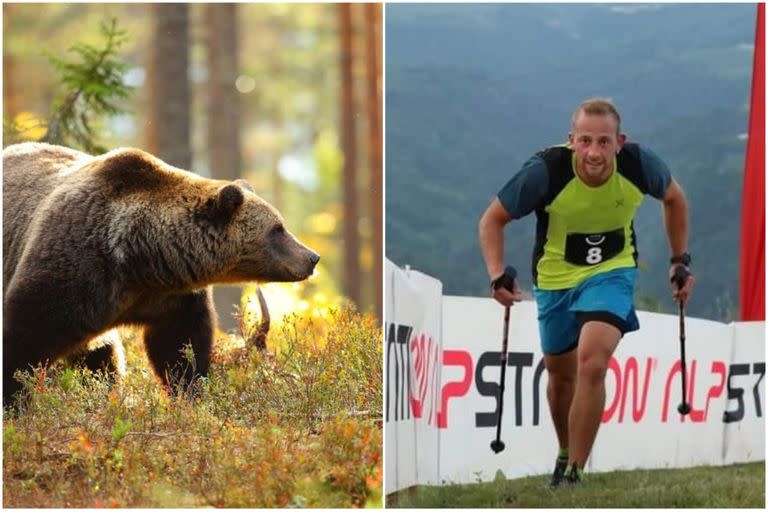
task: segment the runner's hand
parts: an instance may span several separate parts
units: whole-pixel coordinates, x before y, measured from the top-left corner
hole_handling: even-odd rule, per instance
[[[675,273],[675,269],[679,266],[686,267],[681,264],[674,264],[670,266],[669,275],[672,291],[673,298],[677,301],[686,304],[691,295],[695,280],[694,276],[690,272],[690,270],[686,268],[689,273],[683,287],[679,288],[673,278]]]
[[[491,294],[494,299],[504,306],[513,306],[515,302],[518,302],[526,298],[525,295],[519,287],[516,279],[515,279],[512,291],[502,286],[495,289],[491,288]]]

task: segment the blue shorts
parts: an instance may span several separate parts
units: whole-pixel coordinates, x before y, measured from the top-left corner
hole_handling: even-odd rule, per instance
[[[574,288],[562,290],[542,290],[534,288],[537,306],[540,336],[543,354],[558,355],[569,351],[577,347],[581,327],[586,322],[592,320],[602,321],[615,326],[624,334],[639,329],[639,323],[633,305],[634,286],[637,275],[637,268],[622,268],[592,276]]]

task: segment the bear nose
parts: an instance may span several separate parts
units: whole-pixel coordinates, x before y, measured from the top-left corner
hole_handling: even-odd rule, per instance
[[[310,255],[310,261],[314,267],[319,261],[320,259],[320,256],[316,253],[312,252]]]

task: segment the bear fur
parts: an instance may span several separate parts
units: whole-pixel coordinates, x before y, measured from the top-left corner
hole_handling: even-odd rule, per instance
[[[281,214],[254,193],[248,182],[212,180],[171,166],[149,154],[135,149],[118,149],[97,157],[63,147],[39,143],[26,143],[7,147],[3,152],[3,401],[6,405],[21,385],[12,378],[15,371],[58,359],[84,349],[101,334],[121,325],[142,326],[145,348],[154,371],[167,386],[181,379],[188,383],[208,372],[216,321],[210,286],[216,283],[299,281],[311,276],[320,256],[296,240],[285,228]],[[185,362],[180,350],[190,342],[195,354],[194,366]],[[94,356],[97,366],[108,352]]]

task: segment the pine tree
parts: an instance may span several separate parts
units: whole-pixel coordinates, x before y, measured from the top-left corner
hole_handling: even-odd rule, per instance
[[[126,111],[117,104],[118,100],[130,98],[133,88],[125,84],[123,77],[130,64],[121,60],[118,51],[127,40],[125,31],[118,30],[116,17],[112,19],[109,25],[102,23],[100,28],[105,42],[102,48],[79,43],[68,49],[79,57],[79,62],[69,62],[48,52],[48,58],[60,76],[59,81],[61,89],[52,107],[52,114],[47,125],[47,131],[40,141],[80,148],[90,153],[101,153],[107,151],[96,143],[93,125],[100,117],[107,115],[115,115]]]

